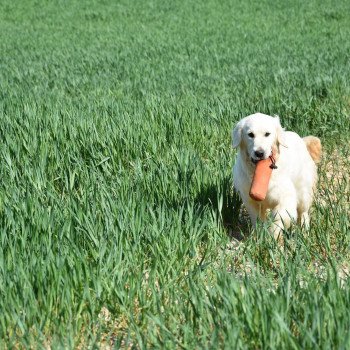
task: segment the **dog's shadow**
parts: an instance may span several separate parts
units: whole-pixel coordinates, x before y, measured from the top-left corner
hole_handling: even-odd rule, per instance
[[[209,207],[221,222],[229,237],[239,241],[243,240],[249,233],[249,220],[246,214],[242,208],[242,202],[237,192],[233,189],[232,180],[229,176],[216,183],[214,182],[203,186],[203,187],[195,198],[195,202],[200,208]]]

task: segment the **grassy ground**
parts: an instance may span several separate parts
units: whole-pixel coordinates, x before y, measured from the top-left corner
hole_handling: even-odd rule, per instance
[[[350,7],[348,1],[159,1],[5,1],[0,7],[0,348],[183,348],[240,348],[244,349],[283,348],[350,348],[349,219],[350,61]],[[310,233],[295,227],[287,234],[283,253],[263,226],[251,231],[239,209],[239,200],[232,192],[231,170],[235,154],[230,146],[231,130],[237,119],[257,111],[280,115],[283,125],[304,135],[313,134],[322,138],[326,155],[320,167],[320,185],[313,211]],[[238,241],[229,234],[240,229],[245,239]]]

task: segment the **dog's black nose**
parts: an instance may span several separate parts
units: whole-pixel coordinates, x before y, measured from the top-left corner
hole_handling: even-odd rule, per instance
[[[264,154],[264,152],[260,151],[255,151],[254,153],[257,158],[263,158]]]

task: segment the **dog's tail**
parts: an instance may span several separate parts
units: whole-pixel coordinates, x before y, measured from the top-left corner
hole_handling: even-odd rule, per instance
[[[320,139],[316,137],[312,136],[307,136],[303,138],[309,153],[316,164],[320,162],[322,153],[322,147]]]

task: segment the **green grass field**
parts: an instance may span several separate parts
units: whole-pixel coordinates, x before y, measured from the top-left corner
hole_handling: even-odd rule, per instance
[[[206,349],[350,349],[350,283],[348,278],[350,255],[349,187],[350,157],[350,5],[348,1],[193,1],[16,1],[3,0],[0,8],[0,349],[117,349],[121,348]],[[325,149],[310,233],[295,226],[286,235],[284,251],[277,245],[264,226],[251,230],[232,187],[232,169],[235,153],[231,148],[231,131],[237,120],[256,111],[279,115],[283,126],[302,135],[312,134],[321,138]],[[238,231],[244,239],[237,241]]]

